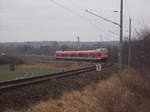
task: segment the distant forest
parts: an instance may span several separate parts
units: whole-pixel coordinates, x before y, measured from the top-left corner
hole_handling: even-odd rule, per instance
[[[69,50],[67,51],[74,50],[90,50],[99,48],[103,47],[108,48],[118,48],[118,43],[117,41],[105,42],[80,42],[80,43],[79,47],[77,42],[65,42],[49,41],[42,41],[40,42],[18,42],[4,43],[0,43],[0,54],[3,55],[15,56],[18,55],[49,55],[49,56],[53,55],[55,51],[62,50],[60,51]]]

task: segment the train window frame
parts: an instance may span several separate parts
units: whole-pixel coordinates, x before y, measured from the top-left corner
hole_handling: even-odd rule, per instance
[[[79,53],[79,57],[85,58],[88,57],[88,53]]]
[[[92,58],[96,58],[96,54],[94,53],[89,53],[89,57]]]

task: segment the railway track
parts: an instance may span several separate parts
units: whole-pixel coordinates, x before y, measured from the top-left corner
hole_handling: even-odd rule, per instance
[[[89,72],[96,71],[96,66],[92,66],[84,68],[83,68],[69,71],[57,73],[44,75],[33,77],[21,79],[16,80],[12,80],[3,82],[0,82],[0,91],[5,89],[9,89],[17,87],[29,85],[39,83],[50,80],[55,79],[65,78],[66,77],[80,75],[78,74]],[[104,70],[113,65],[111,64],[107,65],[102,65],[101,70]]]

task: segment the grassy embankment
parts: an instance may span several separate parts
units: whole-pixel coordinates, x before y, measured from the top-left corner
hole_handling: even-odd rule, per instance
[[[20,65],[16,66],[16,67],[15,71],[10,71],[9,69],[9,65],[1,65],[0,68],[0,81],[3,81],[16,79],[20,78],[31,77],[45,74],[54,73],[59,71],[59,70],[52,68],[48,67],[50,68],[47,67],[33,66],[30,67],[30,65]]]
[[[36,86],[31,88],[37,88],[37,90],[31,91],[27,93],[31,96],[28,96],[21,94],[22,97],[16,96],[15,94],[13,95],[8,103],[12,103],[13,107],[9,108],[11,109],[4,112],[12,112],[11,108],[17,107],[18,103],[17,105],[12,101],[21,102],[16,99],[16,97],[21,98],[27,97],[29,99],[33,99],[31,100],[23,100],[23,105],[28,105],[27,108],[23,108],[20,104],[19,110],[12,111],[15,112],[150,112],[150,78],[148,74],[142,72],[138,72],[134,70],[125,70],[121,75],[115,74],[108,78],[103,78],[106,80],[97,80],[99,72],[98,74],[93,73],[86,76],[78,78],[67,79],[61,80],[55,84],[55,81],[50,83],[51,82],[47,82],[47,84],[41,85],[37,85]],[[36,99],[38,102],[34,104],[31,103],[35,101]],[[38,96],[41,94],[45,94],[45,96]],[[37,100],[40,98],[45,99],[43,100]],[[24,92],[28,91],[25,88]],[[15,93],[20,95],[20,93],[19,92]],[[91,80],[93,82],[88,82]],[[42,89],[40,90],[40,92],[38,88]]]
[[[92,84],[80,91],[74,91],[70,93],[64,94],[64,96],[58,100],[53,100],[51,99],[45,102],[41,102],[41,103],[28,109],[28,112],[150,112],[150,81],[147,77],[143,77],[142,75],[147,76],[146,74],[142,74],[133,70],[125,70],[121,77],[119,77],[115,75],[106,80],[102,81],[97,84]]]
[[[63,71],[65,71],[75,69],[81,68],[87,66],[91,66],[91,64],[78,62],[67,62],[64,61],[60,62],[55,62],[39,63],[34,63],[30,62],[25,64],[16,65],[16,70],[14,71],[10,71],[9,69],[9,65],[0,65],[0,81],[10,80],[18,78],[30,77],[35,76],[47,74]]]

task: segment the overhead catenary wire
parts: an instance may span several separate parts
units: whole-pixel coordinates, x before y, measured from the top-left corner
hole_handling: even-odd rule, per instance
[[[48,0],[50,1],[56,5],[64,9],[69,12],[75,16],[76,16],[85,21],[85,20],[89,23],[98,31],[100,30],[106,35],[110,35],[110,34],[108,31],[106,34],[106,31],[103,30],[95,24],[94,25],[93,21],[83,16],[82,16],[74,11],[68,7],[60,3],[56,2],[56,0]],[[105,32],[105,33],[104,33],[104,32]]]
[[[82,19],[87,19],[85,18],[74,11],[69,8],[65,6],[60,3],[59,3],[54,0],[48,0],[54,3],[56,5],[64,9],[69,12],[73,15],[77,16]]]
[[[88,21],[89,23],[93,24],[92,21],[80,15],[73,11],[69,8],[59,3],[54,0],[49,0],[52,2],[56,5],[64,9],[69,12],[73,15],[77,16],[81,19]]]
[[[87,12],[100,18],[104,20],[112,23],[116,25],[120,26],[120,24],[111,20],[99,15],[88,10],[84,10]]]
[[[77,16],[81,19],[85,21],[85,20],[92,24],[93,24],[92,21],[93,20],[90,20],[87,18],[83,16],[82,16],[74,11],[68,7],[59,3],[54,0],[49,0],[52,2],[56,5],[64,9],[69,12],[73,15]]]

